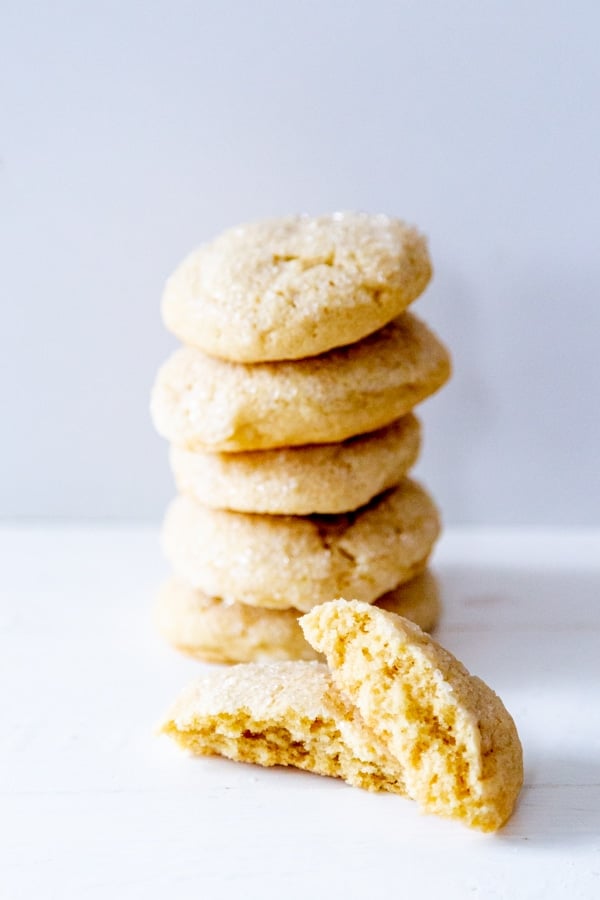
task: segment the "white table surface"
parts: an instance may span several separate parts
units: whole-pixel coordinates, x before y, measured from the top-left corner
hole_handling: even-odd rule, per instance
[[[525,752],[526,782],[516,814],[497,836],[482,835],[454,823],[419,814],[413,802],[391,795],[373,795],[332,780],[290,770],[268,770],[221,760],[189,758],[152,729],[176,695],[203,667],[170,649],[154,634],[149,615],[155,587],[166,572],[153,528],[91,527],[1,528],[0,672],[2,691],[0,726],[0,894],[1,898],[92,898],[379,897],[600,898],[600,532],[448,531],[437,549],[434,564],[442,582],[446,613],[437,638],[499,693],[518,724]]]

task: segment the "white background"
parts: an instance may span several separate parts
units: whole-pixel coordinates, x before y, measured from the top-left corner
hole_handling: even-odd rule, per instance
[[[152,430],[146,406],[154,371],[174,344],[159,322],[159,299],[164,278],[188,250],[232,223],[287,212],[361,208],[400,215],[427,231],[436,268],[435,282],[416,307],[452,348],[456,368],[452,384],[426,406],[426,452],[419,471],[439,500],[447,523],[598,524],[598,340],[600,333],[600,167],[598,3],[590,2],[431,2],[180,2],[5,2],[0,30],[0,282],[1,376],[0,515],[24,517],[158,519],[172,490],[164,445]]]

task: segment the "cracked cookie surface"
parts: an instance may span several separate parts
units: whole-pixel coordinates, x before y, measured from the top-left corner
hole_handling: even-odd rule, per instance
[[[178,496],[168,509],[163,530],[163,549],[177,576],[212,597],[275,609],[295,608],[304,611],[335,596],[345,595],[372,602],[387,591],[408,580],[424,569],[440,528],[437,510],[429,495],[416,483],[406,479],[401,484],[353,513],[328,516],[268,516],[209,509],[186,497]]]
[[[410,313],[405,313],[375,333],[354,344],[315,357],[289,362],[260,363],[248,365],[215,359],[192,347],[179,348],[160,368],[152,393],[151,410],[156,430],[175,445],[187,449],[231,452],[339,442],[353,436],[374,431],[405,415],[443,385],[450,375],[450,358],[445,348],[425,325]]]
[[[190,254],[167,281],[162,304],[164,323],[180,340],[216,357],[241,362],[295,359],[319,354],[337,346],[352,343],[377,330],[403,311],[425,289],[432,272],[425,239],[417,230],[392,217],[362,213],[340,213],[318,217],[293,216],[236,226]]]

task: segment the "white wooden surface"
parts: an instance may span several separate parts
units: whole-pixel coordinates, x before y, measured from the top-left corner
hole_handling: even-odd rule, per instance
[[[190,759],[151,730],[180,689],[202,668],[163,645],[148,620],[153,591],[165,571],[154,530],[141,528],[39,528],[1,529],[0,648],[0,898],[83,898],[388,897],[591,898],[600,897],[600,533],[450,532],[442,540],[434,561],[443,584],[446,613],[437,637],[499,692],[518,724],[526,756],[526,783],[516,815],[499,835],[489,837],[419,813],[411,802],[390,795],[371,795],[330,780],[288,770],[268,770],[216,760]]]

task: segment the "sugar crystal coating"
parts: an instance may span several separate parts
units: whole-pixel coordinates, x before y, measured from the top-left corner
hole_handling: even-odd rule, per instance
[[[166,326],[184,342],[220,358],[241,362],[253,362],[292,359],[317,355],[332,348],[359,340],[399,315],[425,288],[432,272],[425,240],[415,229],[392,217],[359,213],[340,213],[321,217],[293,216],[242,225],[231,229],[189,255],[168,280],[163,297],[163,315]]]
[[[179,492],[190,496],[207,506],[243,512],[296,515],[341,513],[353,510],[365,504],[376,495],[398,483],[416,461],[420,446],[420,426],[417,418],[410,414],[377,431],[349,439],[344,442],[238,453],[219,453],[188,450],[172,445],[170,451],[171,466]]]
[[[163,530],[163,550],[179,578],[211,596],[274,609],[296,608],[304,611],[337,595],[356,596],[371,603],[387,591],[412,578],[424,569],[440,528],[436,507],[426,492],[416,483],[406,479],[398,486],[353,513],[311,517],[257,515],[209,509],[182,495],[175,499],[168,510]]]
[[[184,347],[175,352],[159,371],[153,391],[151,408],[155,426],[160,434],[178,446],[191,450],[234,452],[337,442],[383,427],[407,413],[442,386],[450,375],[450,361],[447,351],[428,328],[409,312],[358,343],[311,358],[295,361],[247,365],[214,359],[194,348]]]

